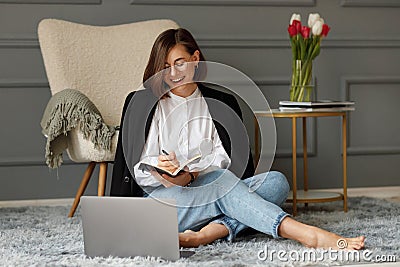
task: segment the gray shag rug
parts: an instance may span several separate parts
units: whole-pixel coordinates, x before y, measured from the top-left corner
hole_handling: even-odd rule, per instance
[[[0,265],[5,266],[250,266],[261,265],[276,266],[335,265],[369,263],[378,257],[393,261],[393,257],[400,261],[400,203],[395,203],[380,199],[358,197],[349,199],[349,213],[342,212],[342,202],[337,202],[318,204],[310,204],[308,209],[299,204],[299,214],[295,219],[346,236],[366,235],[366,248],[357,255],[349,256],[338,253],[329,253],[321,250],[309,249],[294,241],[282,239],[274,239],[267,235],[256,233],[247,233],[237,238],[236,242],[230,243],[219,241],[191,250],[196,253],[188,258],[183,258],[175,262],[165,261],[159,258],[149,257],[121,258],[112,257],[104,258],[99,257],[89,258],[84,255],[83,237],[79,209],[77,215],[73,219],[67,218],[69,206],[43,207],[0,208]],[[308,258],[313,252],[316,258]],[[281,250],[280,260],[277,256]],[[290,212],[288,204],[285,208]],[[273,249],[276,253],[270,254]]]

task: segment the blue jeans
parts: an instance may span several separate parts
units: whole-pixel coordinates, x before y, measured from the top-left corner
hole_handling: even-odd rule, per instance
[[[230,233],[226,239],[229,241],[233,241],[237,234],[245,228],[250,227],[263,233],[271,235],[276,239],[278,236],[278,228],[281,222],[288,214],[282,210],[279,206],[283,204],[288,196],[289,186],[286,178],[283,174],[275,171],[259,174],[241,181],[235,174],[227,170],[220,169],[199,176],[189,187],[184,187],[176,186],[168,188],[160,186],[150,193],[149,197],[156,198],[167,198],[176,200],[178,211],[179,233],[189,229],[197,231],[209,223],[219,223],[225,225]]]

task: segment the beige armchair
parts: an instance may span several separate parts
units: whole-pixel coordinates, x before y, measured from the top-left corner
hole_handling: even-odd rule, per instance
[[[158,35],[166,29],[179,27],[176,23],[170,20],[152,20],[120,25],[106,26],[98,26],[84,25],[56,19],[43,19],[38,26],[39,42],[52,95],[67,88],[79,90],[87,96],[96,106],[100,112],[106,124],[114,126],[119,125],[124,101],[129,92],[137,89],[141,85],[143,74],[153,43]],[[98,188],[98,196],[104,196],[108,162],[113,162],[117,143],[118,133],[114,135],[112,144],[111,151],[96,149],[91,141],[84,139],[79,130],[75,129],[68,133],[67,152],[71,160],[75,162],[89,162],[88,166],[85,172],[69,214],[69,218],[73,216],[76,209],[90,179],[96,164],[100,165]]]

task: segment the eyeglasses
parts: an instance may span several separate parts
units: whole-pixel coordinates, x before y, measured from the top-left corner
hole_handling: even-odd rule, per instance
[[[188,66],[188,62],[183,60],[182,61],[178,61],[175,65],[168,67],[165,68],[164,71],[165,74],[169,74],[171,73],[171,69],[173,68],[177,71],[182,72],[186,70]]]

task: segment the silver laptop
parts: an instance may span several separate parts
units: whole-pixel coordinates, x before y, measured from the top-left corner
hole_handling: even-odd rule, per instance
[[[84,243],[85,254],[90,257],[101,256],[105,257],[112,256],[124,257],[147,256],[151,256],[160,257],[167,260],[176,260],[180,258],[178,231],[177,210],[175,206],[175,200],[168,199],[158,200],[147,198],[117,197],[101,197],[83,196],[81,199],[81,207]],[[181,256],[190,256],[190,254]]]

